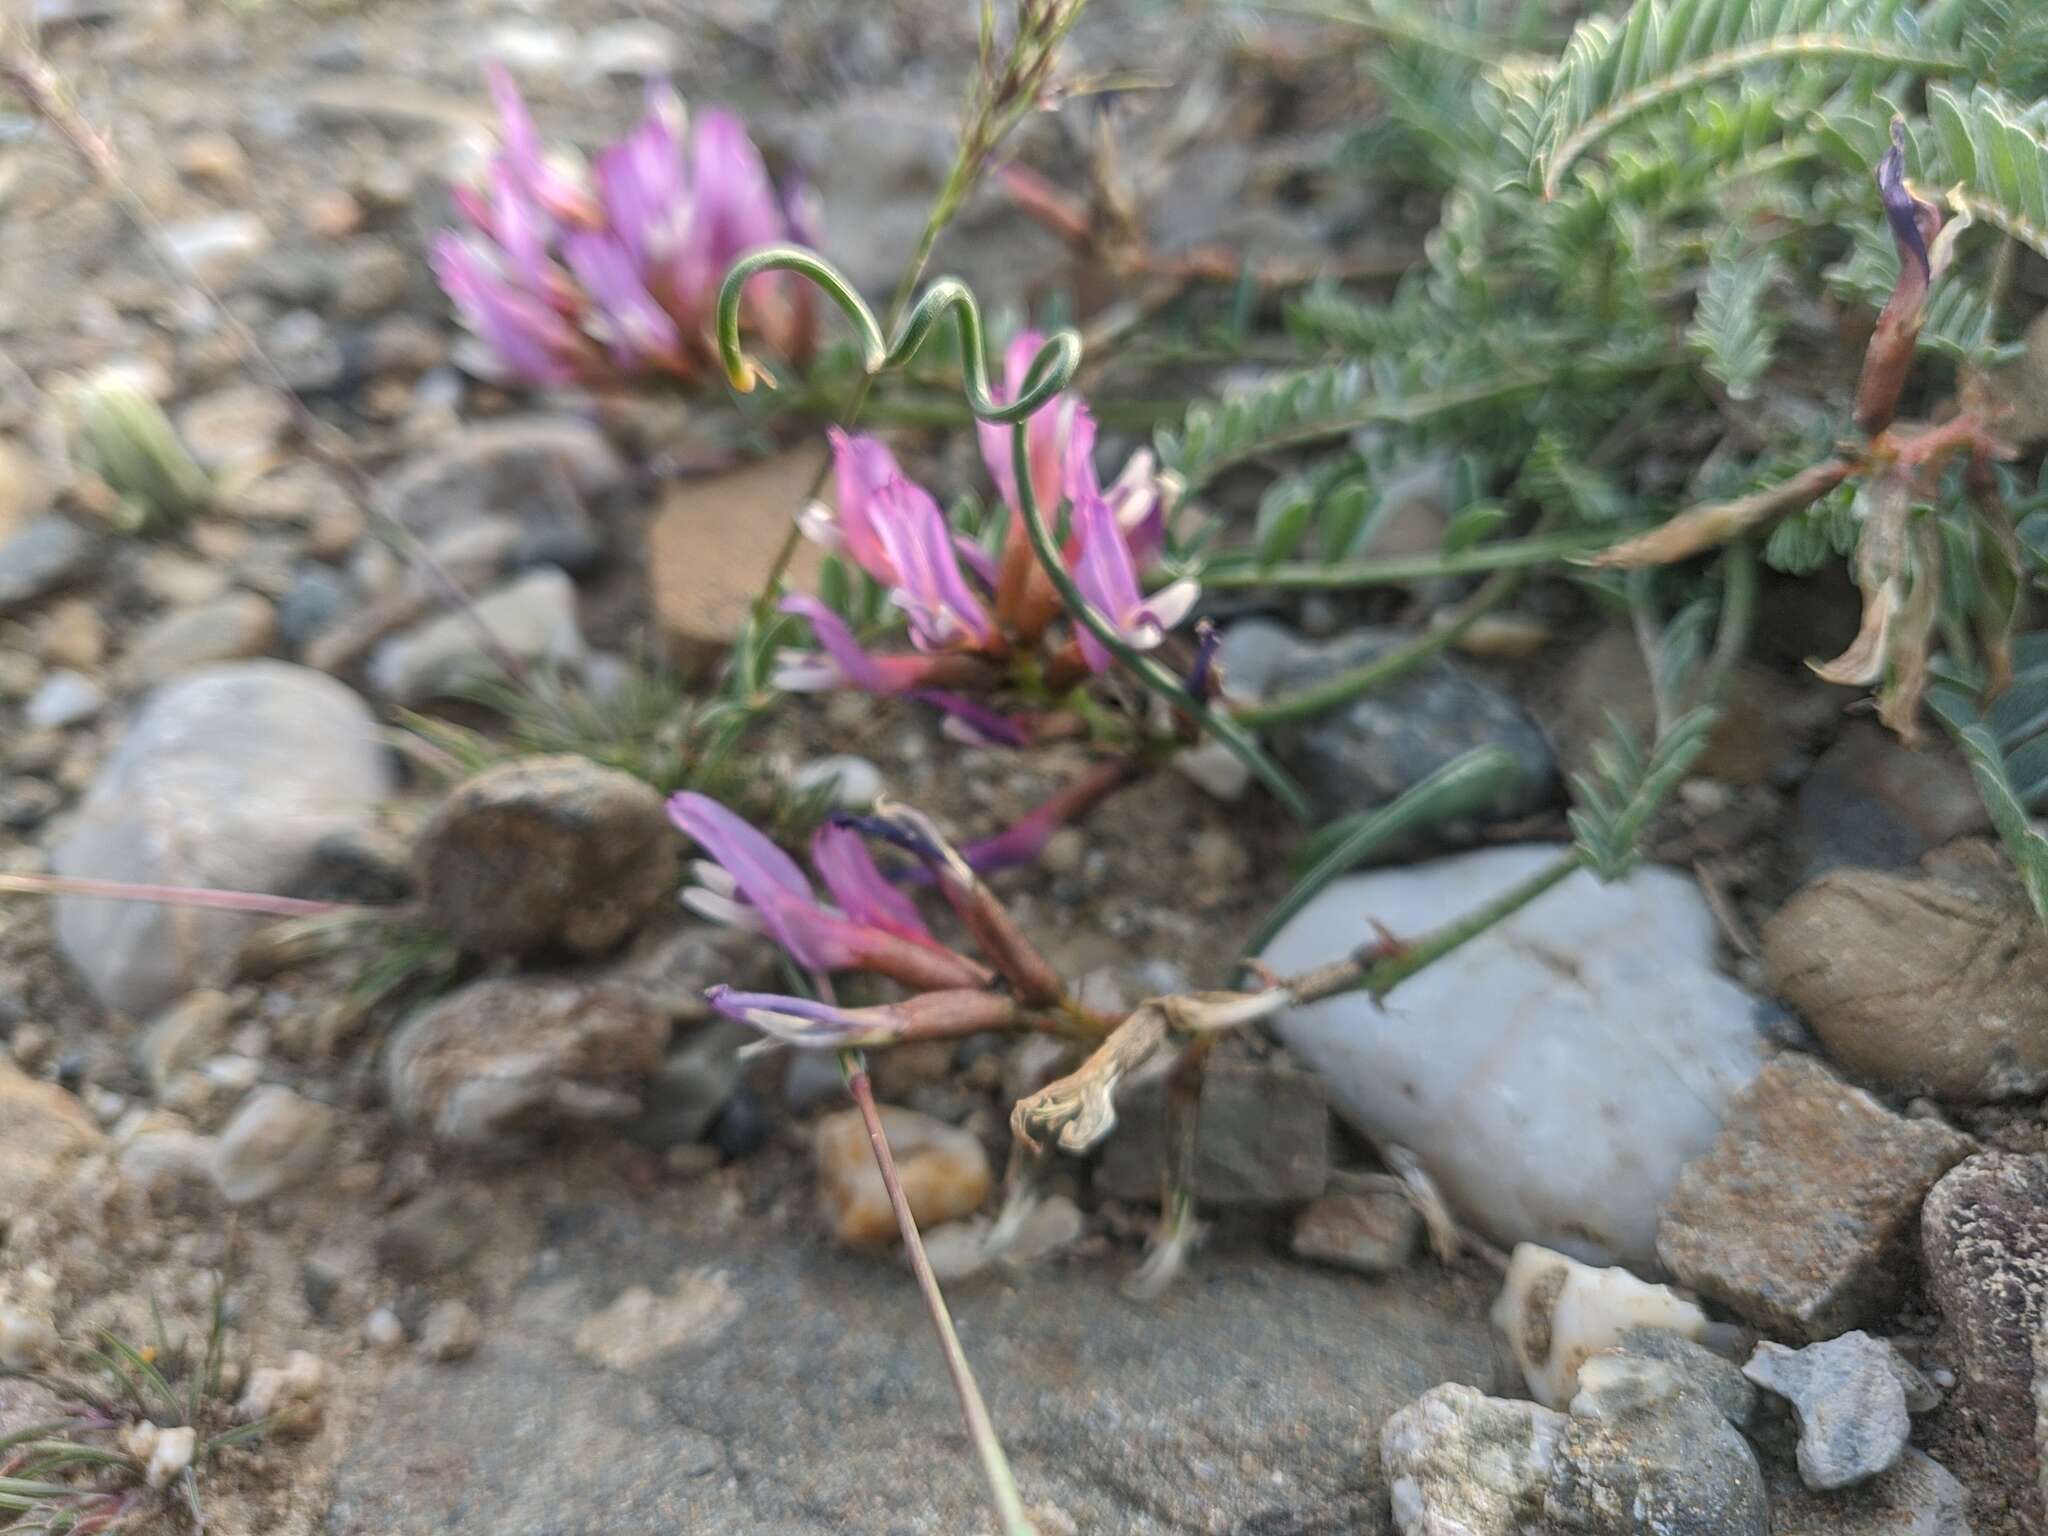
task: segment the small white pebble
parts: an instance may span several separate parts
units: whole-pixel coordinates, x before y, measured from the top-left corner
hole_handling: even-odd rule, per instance
[[[145,1474],[148,1485],[153,1489],[163,1489],[190,1467],[197,1450],[197,1431],[193,1426],[163,1429],[157,1432],[153,1449],[148,1459]]]
[[[1945,1367],[1938,1367],[1926,1373],[1931,1381],[1945,1392],[1954,1388],[1957,1381],[1954,1372]]]
[[[111,1125],[125,1113],[128,1107],[128,1100],[122,1095],[98,1084],[86,1086],[82,1097],[90,1113],[103,1125]]]
[[[396,1313],[389,1308],[380,1307],[371,1312],[364,1321],[363,1334],[365,1341],[372,1347],[381,1351],[388,1351],[402,1346],[405,1341],[404,1328]]]
[[[49,1321],[32,1313],[10,1307],[0,1309],[0,1367],[16,1370],[30,1369],[55,1352],[58,1342],[55,1330]]]

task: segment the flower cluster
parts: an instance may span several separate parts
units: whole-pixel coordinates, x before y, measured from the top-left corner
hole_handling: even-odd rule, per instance
[[[842,688],[918,696],[948,711],[952,728],[977,740],[1018,744],[1027,728],[962,696],[1000,682],[1008,664],[1029,657],[1056,688],[1110,668],[1111,654],[1087,628],[1064,615],[1058,591],[1033,554],[1022,516],[1009,427],[983,422],[978,429],[984,458],[1010,519],[997,556],[953,531],[932,495],[905,475],[886,446],[875,438],[833,432],[837,507],[814,503],[801,517],[811,540],[845,557],[881,585],[907,622],[911,653],[875,654],[863,648],[844,620],[820,599],[800,594],[785,598],[782,609],[809,621],[819,650],[783,654],[776,682],[793,692]],[[1061,553],[1085,601],[1135,649],[1153,649],[1188,614],[1199,594],[1195,581],[1183,579],[1147,596],[1139,575],[1160,553],[1176,483],[1141,449],[1110,486],[1100,484],[1093,463],[1095,423],[1083,399],[1069,390],[1034,411],[1026,426],[1030,496],[1049,521],[1065,505],[1070,532]],[[1015,397],[1044,338],[1026,331],[1007,348],[1005,398]]]
[[[488,345],[509,373],[528,383],[601,385],[649,375],[690,379],[718,376],[713,331],[717,291],[731,262],[750,249],[790,239],[810,241],[812,223],[801,192],[779,192],[740,120],[728,111],[706,110],[691,125],[678,95],[665,84],[651,84],[643,120],[586,167],[570,157],[544,151],[534,122],[509,75],[494,67],[489,81],[501,116],[501,147],[479,185],[458,186],[454,196],[470,230],[442,234],[431,253],[437,277],[466,322]],[[780,274],[763,274],[746,289],[749,320],[787,357],[807,357],[815,325],[811,291]]]
[[[855,826],[831,823],[815,833],[809,857],[829,899],[821,899],[798,864],[753,826],[708,796],[686,791],[670,799],[671,819],[711,857],[692,865],[696,884],[684,892],[684,905],[712,920],[766,934],[798,965],[822,982],[835,972],[862,971],[892,979],[914,994],[900,1003],[848,1009],[827,1001],[714,987],[706,997],[720,1011],[788,1044],[817,1047],[913,1038],[922,1032],[955,1033],[1007,1023],[1015,1000],[991,990],[997,972],[935,940],[910,897],[883,877]],[[979,889],[968,875],[965,884],[940,882],[950,900],[979,901]],[[910,835],[919,851],[938,858],[938,845]],[[883,834],[901,842],[906,834],[878,823]]]

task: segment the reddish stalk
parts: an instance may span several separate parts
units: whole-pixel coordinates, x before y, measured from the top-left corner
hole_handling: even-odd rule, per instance
[[[841,1052],[840,1063],[850,1093],[858,1106],[915,1275],[940,1341],[941,1348],[1005,1536],[1038,1536],[1026,1514],[1005,1455],[959,1340],[941,1291],[931,1267],[892,1156],[864,1063],[857,1052]]]
[[[43,895],[72,895],[90,898],[222,910],[282,917],[320,916],[366,910],[354,904],[287,897],[264,893],[144,884],[54,875],[0,874],[0,890]]]

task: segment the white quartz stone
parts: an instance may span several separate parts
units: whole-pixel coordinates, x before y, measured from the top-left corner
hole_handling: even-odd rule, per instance
[[[1534,1398],[1548,1408],[1565,1409],[1579,1390],[1581,1366],[1598,1353],[1614,1347],[1631,1327],[1658,1328],[1698,1340],[1708,1327],[1703,1311],[1666,1287],[1645,1282],[1623,1268],[1593,1268],[1535,1244],[1517,1245],[1490,1319],[1507,1340]]]
[[[1400,987],[1383,1008],[1363,993],[1339,996],[1281,1016],[1275,1026],[1293,1051],[1327,1077],[1334,1106],[1371,1135],[1410,1148],[1467,1220],[1500,1243],[1535,1242],[1596,1263],[1653,1264],[1657,1216],[1684,1163],[1706,1150],[1732,1097],[1758,1070],[1764,1055],[1752,998],[1715,968],[1716,925],[1692,879],[1647,866],[1610,886],[1581,871]],[[1331,960],[1373,937],[1372,918],[1410,939],[1467,914],[1561,856],[1560,846],[1518,844],[1350,878],[1324,891],[1280,932],[1262,958],[1283,975]]]

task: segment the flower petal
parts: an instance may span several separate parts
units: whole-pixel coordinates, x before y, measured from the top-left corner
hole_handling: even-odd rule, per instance
[[[912,901],[881,875],[861,835],[849,827],[829,823],[818,830],[811,844],[811,863],[842,911],[853,921],[923,942],[931,942],[932,936]]]

